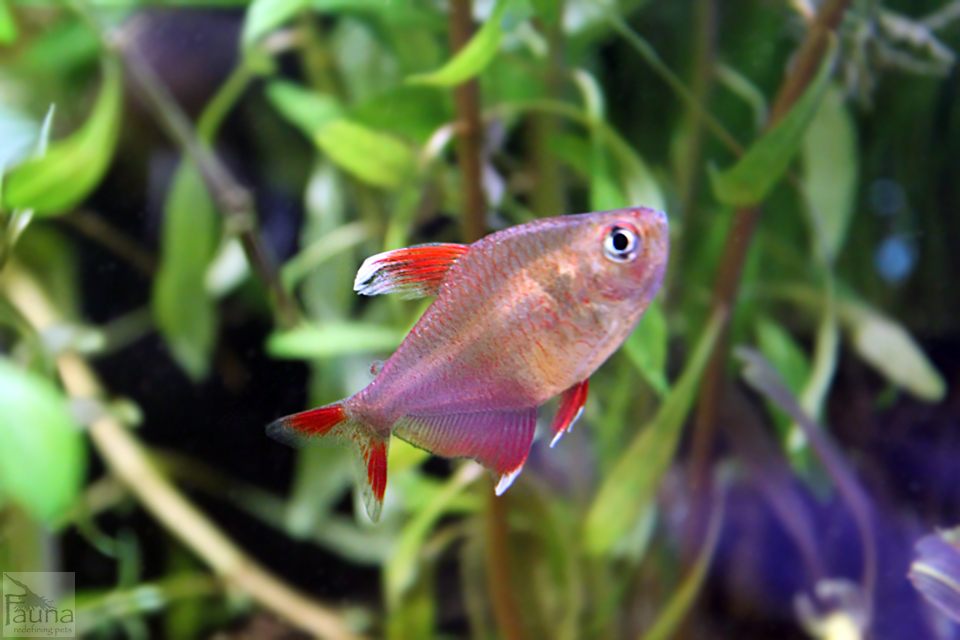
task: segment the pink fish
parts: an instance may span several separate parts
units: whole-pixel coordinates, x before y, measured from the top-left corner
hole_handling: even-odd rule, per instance
[[[342,401],[279,419],[266,428],[270,437],[298,447],[318,438],[336,436],[357,445],[361,488],[368,516],[378,521],[386,485],[388,443],[391,434],[441,457],[474,459],[499,478],[495,492],[502,495],[522,469],[534,437],[538,406],[559,394],[560,405],[551,427],[552,447],[579,416],[586,400],[588,378],[624,341],[634,329],[661,284],[668,257],[669,237],[667,217],[661,212],[641,207],[537,220],[491,234],[471,245],[429,244],[386,252],[368,258],[359,269],[354,288],[364,296],[395,292],[406,298],[438,296],[367,388]]]

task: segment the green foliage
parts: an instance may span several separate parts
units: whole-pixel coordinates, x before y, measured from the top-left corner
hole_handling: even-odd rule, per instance
[[[885,3],[854,3],[811,82],[775,126],[768,127],[769,106],[795,67],[801,3],[732,2],[703,60],[694,19],[679,5],[628,0],[473,0],[480,24],[460,52],[449,51],[450,3],[409,0],[176,0],[182,7],[232,7],[244,13],[236,66],[214,92],[172,96],[200,114],[170,119],[175,106],[155,104],[127,57],[134,40],[153,56],[150,11],[120,22],[139,2],[108,0],[45,6],[0,2],[0,71],[0,541],[5,541],[8,503],[48,526],[68,522],[119,560],[121,579],[111,593],[87,593],[88,631],[146,633],[145,615],[164,611],[176,637],[215,635],[227,620],[260,616],[192,560],[150,583],[140,581],[137,544],[96,530],[101,511],[128,523],[109,478],[88,492],[94,515],[75,508],[82,489],[86,445],[61,391],[45,377],[57,375],[56,356],[85,351],[77,335],[94,335],[93,353],[115,352],[155,330],[180,368],[196,383],[212,377],[214,351],[224,346],[215,387],[231,388],[232,328],[242,321],[261,328],[267,358],[304,361],[310,372],[307,406],[326,404],[355,392],[371,379],[371,361],[395,350],[431,301],[357,297],[351,288],[359,263],[373,253],[424,242],[459,242],[464,183],[456,137],[463,130],[454,91],[469,80],[479,83],[484,144],[480,151],[489,226],[505,227],[543,216],[642,205],[669,212],[672,256],[666,283],[619,354],[593,376],[581,423],[553,450],[536,451],[510,491],[492,504],[486,475],[473,462],[455,462],[449,475],[423,469],[429,454],[395,438],[389,447],[389,485],[382,520],[377,526],[343,512],[352,486],[349,452],[336,445],[299,452],[289,494],[222,477],[197,459],[161,466],[305,548],[314,544],[370,575],[379,568],[382,607],[369,590],[341,616],[371,638],[448,637],[443,593],[458,574],[472,637],[616,638],[669,639],[696,610],[725,517],[715,506],[706,541],[693,558],[684,557],[672,508],[689,470],[676,459],[711,353],[722,345],[718,371],[731,370],[730,348],[756,344],[746,380],[760,390],[767,412],[735,408],[785,455],[777,486],[799,477],[825,495],[848,481],[809,425],[829,434],[841,358],[859,358],[890,384],[876,406],[904,391],[931,404],[947,397],[947,383],[924,351],[925,339],[957,336],[954,299],[941,283],[953,281],[953,186],[944,177],[960,146],[931,132],[946,130],[953,95],[927,74],[950,67],[949,29],[894,14]],[[147,145],[156,118],[180,154],[180,163],[164,191],[158,255],[121,235],[88,233],[102,200],[87,201],[115,159],[123,187],[108,198],[139,202],[136,149]],[[97,327],[80,326],[87,307],[73,250],[100,241],[151,278],[150,305]],[[920,258],[903,282],[886,281],[876,266],[882,239],[906,238]],[[22,283],[35,282],[69,323],[40,329]],[[909,199],[895,214],[874,215],[877,181],[897,182]],[[733,254],[744,258],[729,308],[710,315]],[[745,481],[753,463],[732,447],[733,475],[713,474],[719,489]],[[231,185],[254,203],[303,202],[303,222],[284,209],[246,210]],[[748,206],[762,212],[752,237],[727,237]],[[175,52],[155,68],[167,83],[178,65],[205,65]],[[49,142],[53,105],[64,136]],[[338,603],[342,596],[321,583],[311,589]],[[143,110],[123,109],[127,93],[143,100]],[[88,414],[113,405],[99,398],[85,404]],[[193,557],[171,537],[172,558]],[[912,74],[880,77],[890,65]],[[223,179],[241,164],[243,181]],[[102,67],[100,87],[88,80]]]
[[[754,206],[762,202],[771,189],[775,186],[789,166],[792,159],[801,146],[806,129],[818,110],[821,98],[827,87],[836,58],[837,45],[832,39],[830,52],[826,55],[816,76],[804,94],[791,109],[787,115],[749,148],[742,158],[732,167],[721,172],[711,171],[710,177],[715,195],[722,203],[739,207]]]
[[[78,204],[97,186],[109,165],[119,133],[122,109],[121,72],[117,61],[109,60],[104,63],[103,85],[98,99],[90,116],[81,128],[66,139],[52,143],[42,156],[30,159],[12,169],[5,177],[2,204],[9,208],[33,209],[39,216],[64,213]]]
[[[191,161],[182,161],[177,169],[166,201],[162,242],[163,253],[161,267],[156,279],[153,297],[154,313],[160,330],[179,364],[194,379],[203,379],[208,375],[210,358],[216,340],[216,307],[206,288],[206,274],[219,242],[219,219],[212,200],[196,166]]]
[[[48,380],[34,373],[23,371],[7,359],[0,359],[0,442],[0,493],[14,500],[35,517],[49,525],[59,525],[76,502],[82,487],[85,470],[86,450],[81,433],[62,393]]]
[[[585,524],[585,545],[589,552],[596,555],[608,554],[613,550],[617,542],[633,529],[654,497],[658,486],[672,459],[678,445],[682,427],[693,402],[702,371],[712,351],[720,328],[721,317],[714,317],[704,331],[681,377],[649,425],[638,434],[603,483],[592,505]]]

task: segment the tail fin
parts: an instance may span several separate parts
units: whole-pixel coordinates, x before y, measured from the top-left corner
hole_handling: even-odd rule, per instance
[[[368,516],[374,522],[378,522],[381,512],[387,478],[387,458],[389,435],[385,437],[366,425],[349,417],[342,402],[333,404],[278,419],[266,427],[267,435],[280,442],[296,448],[308,446],[321,438],[330,437],[351,441],[356,445],[357,453],[356,460],[357,480]]]

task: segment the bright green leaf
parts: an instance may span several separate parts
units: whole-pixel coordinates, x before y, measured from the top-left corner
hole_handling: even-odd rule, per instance
[[[372,185],[389,188],[397,188],[414,175],[416,168],[416,160],[413,152],[407,145],[391,135],[375,131],[356,123],[343,119],[331,123],[314,136],[314,140],[333,162],[359,179]]]
[[[715,316],[704,331],[678,382],[665,400],[649,425],[640,432],[603,483],[589,511],[585,525],[585,544],[588,551],[597,556],[610,553],[619,540],[630,533],[653,500],[661,479],[674,457],[685,420],[694,400],[702,371],[713,349],[721,324],[721,317]]]
[[[113,154],[119,132],[122,107],[122,90],[120,64],[112,59],[105,62],[103,84],[93,112],[81,128],[67,138],[51,143],[45,155],[28,160],[11,170],[4,180],[3,202],[7,208],[33,209],[38,215],[62,213],[76,206],[97,186],[107,169]]]
[[[207,270],[216,252],[219,240],[219,218],[208,190],[194,164],[184,160],[176,171],[165,203],[161,245],[161,265],[157,275],[153,292],[153,308],[159,330],[169,346],[174,357],[184,370],[195,380],[204,379],[209,372],[210,359],[215,343],[217,321],[215,303],[206,290],[205,281]]]
[[[827,89],[803,140],[804,181],[811,218],[813,222],[815,235],[829,262],[835,260],[843,244],[854,208],[857,184],[858,162],[856,132],[852,118],[845,104],[842,89],[836,86],[832,86]]]
[[[16,41],[18,32],[16,22],[8,5],[6,0],[0,0],[0,44],[10,45]]]
[[[410,83],[434,85],[435,86],[455,86],[467,81],[481,72],[493,60],[503,36],[501,21],[510,0],[498,0],[491,15],[481,28],[461,50],[441,68],[432,72],[413,75],[406,80]]]
[[[241,38],[241,46],[244,51],[248,51],[266,35],[289,20],[298,13],[311,5],[312,0],[254,0],[247,10]]]
[[[6,359],[0,359],[0,480],[0,491],[13,499],[37,518],[49,524],[55,524],[76,502],[83,483],[86,453],[82,436],[70,412],[67,400],[53,384],[37,374],[21,370]]]
[[[339,104],[331,98],[286,82],[275,82],[268,85],[267,94],[269,99],[285,117],[312,138],[317,146],[338,166],[363,181],[376,186],[395,188],[414,175],[416,168],[416,158],[411,148],[395,137],[343,118]]]
[[[831,46],[817,74],[803,95],[784,118],[751,146],[740,160],[732,167],[721,172],[711,168],[710,177],[715,195],[720,202],[737,207],[753,206],[760,203],[781,178],[801,144],[808,125],[814,116],[833,70],[837,48],[835,41],[831,40]]]
[[[670,391],[665,371],[669,333],[665,316],[658,302],[652,302],[648,308],[635,331],[628,338],[624,344],[624,348],[630,359],[654,390],[662,397]]]
[[[331,322],[320,325],[304,325],[289,331],[271,335],[267,342],[267,351],[272,357],[293,359],[312,358],[327,358],[351,354],[384,352],[394,350],[404,338],[405,332],[396,329],[376,324]]]
[[[268,84],[266,90],[267,97],[276,109],[286,118],[302,130],[306,135],[313,137],[327,125],[343,116],[343,110],[338,101],[332,97],[312,91],[294,83],[283,81],[275,81]]]

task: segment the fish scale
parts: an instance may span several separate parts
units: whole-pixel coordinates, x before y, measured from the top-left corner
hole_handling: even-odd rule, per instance
[[[638,207],[539,220],[492,234],[471,245],[428,244],[382,253],[367,259],[358,272],[355,289],[366,296],[395,292],[405,297],[438,296],[367,388],[340,402],[279,419],[267,428],[270,436],[298,447],[329,436],[351,442],[357,449],[358,480],[368,515],[378,520],[386,484],[386,457],[391,434],[440,456],[473,458],[498,477],[497,494],[502,493],[520,473],[533,440],[538,406],[559,394],[561,403],[551,427],[552,447],[580,415],[587,393],[587,379],[631,334],[662,282],[669,249],[667,217],[659,211]]]

